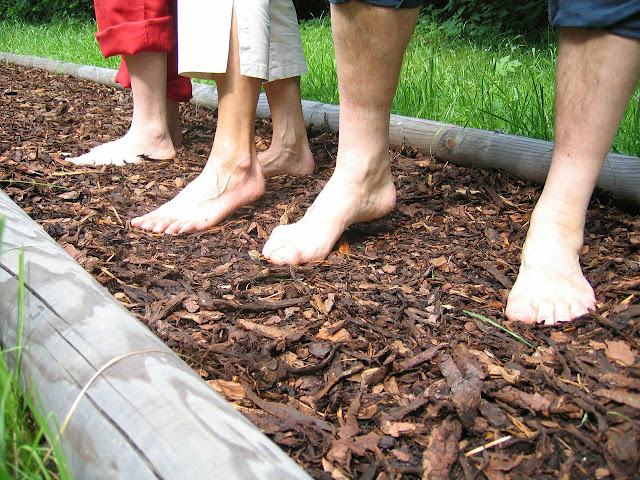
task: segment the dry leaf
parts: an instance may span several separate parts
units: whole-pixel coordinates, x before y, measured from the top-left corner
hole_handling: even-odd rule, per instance
[[[594,391],[594,395],[610,399],[619,403],[625,404],[637,409],[640,409],[640,395],[638,394],[632,393],[625,389],[599,389]]]
[[[261,253],[256,250],[249,250],[249,257],[255,262],[259,262],[264,258]]]
[[[401,340],[394,340],[396,341],[392,342],[391,347],[397,351],[400,355],[405,355],[409,350],[404,344]]]
[[[447,265],[447,259],[445,256],[442,256],[429,260],[429,264],[435,267],[436,268],[441,268]]]
[[[263,325],[254,323],[250,321],[242,319],[238,319],[237,322],[239,325],[248,330],[256,332],[263,336],[276,340],[283,340],[295,332],[291,327],[278,328],[276,327]]]
[[[323,302],[325,312],[328,314],[332,309],[335,304],[335,294],[333,293],[329,293],[326,300]]]
[[[399,394],[400,392],[397,382],[394,376],[390,376],[385,382],[384,385],[384,389],[387,393],[392,394]]]
[[[438,480],[448,478],[453,464],[455,463],[458,457],[458,441],[460,440],[462,429],[460,422],[456,420],[445,419],[440,425],[433,429],[429,437],[428,444],[423,454],[422,462],[423,470],[423,480]]]
[[[194,313],[198,311],[200,307],[199,308],[198,301],[198,297],[194,296],[188,296],[182,303],[183,307],[190,313]]]
[[[363,385],[372,385],[381,382],[386,374],[387,370],[385,367],[375,367],[367,369],[360,373],[360,380]]]
[[[315,294],[311,297],[310,301],[311,305],[321,314],[327,316],[328,312],[325,306],[325,302],[323,302],[320,296],[316,294]]]
[[[340,469],[336,466],[333,465],[330,461],[323,457],[322,462],[323,470],[326,472],[331,474],[332,479],[337,480],[349,480],[349,477]]]
[[[343,236],[339,239],[338,244],[338,252],[339,254],[344,256],[349,254],[350,252],[350,247],[349,243],[346,238]]]
[[[385,421],[381,426],[381,430],[386,434],[396,438],[402,435],[415,432],[417,428],[416,424],[408,422],[395,422]]]
[[[567,343],[571,342],[572,338],[572,337],[560,331],[553,331],[550,336],[551,336],[551,339],[558,343]]]
[[[334,334],[331,334],[329,329],[322,327],[316,336],[316,338],[333,342],[341,342],[351,340],[351,336],[347,330],[343,328]]]
[[[227,401],[239,401],[247,398],[244,389],[240,383],[238,382],[222,380],[223,379],[216,379],[207,381],[208,384],[217,392],[224,397]]]
[[[412,455],[409,453],[398,449],[394,449],[390,451],[400,462],[409,463],[412,459]]]
[[[636,360],[635,355],[628,343],[624,341],[613,341],[605,340],[607,347],[605,350],[605,355],[611,362],[618,362],[624,365],[629,366],[633,365]]]

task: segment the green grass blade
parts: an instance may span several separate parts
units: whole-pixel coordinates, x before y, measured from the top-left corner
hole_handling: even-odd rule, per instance
[[[479,319],[496,327],[504,331],[515,338],[517,340],[521,342],[534,349],[538,350],[538,347],[533,345],[516,333],[501,325],[495,321],[482,315],[476,313],[471,311],[463,310],[463,312],[475,318]]]
[[[63,186],[54,184],[38,182],[25,180],[3,179],[0,182],[1,183],[10,183],[8,184],[15,183],[28,184],[32,185],[43,186],[68,190],[71,188]]]
[[[16,364],[15,370],[16,382],[18,384],[21,364],[23,335],[24,319],[25,286],[24,271],[24,248],[21,248],[19,256],[18,295],[18,318],[17,341]]]

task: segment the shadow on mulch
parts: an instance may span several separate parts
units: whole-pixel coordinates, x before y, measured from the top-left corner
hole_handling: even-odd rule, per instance
[[[175,161],[120,167],[71,167],[62,160],[125,133],[131,112],[128,94],[77,79],[0,65],[0,111],[3,133],[0,143],[0,179],[60,185],[66,188],[12,182],[1,187],[116,298],[189,363],[213,387],[316,478],[390,479],[395,478],[638,478],[640,402],[637,331],[640,326],[640,221],[599,193],[591,201],[581,262],[598,298],[598,312],[557,328],[531,327],[507,322],[502,311],[514,279],[530,213],[541,188],[498,172],[459,168],[424,156],[409,148],[393,152],[399,204],[389,216],[349,228],[327,260],[294,268],[272,266],[259,253],[273,227],[283,222],[294,222],[304,213],[333,171],[337,144],[333,134],[310,131],[309,138],[319,168],[314,176],[270,178],[265,196],[208,231],[177,236],[154,235],[130,227],[129,220],[167,201],[200,172],[207,158],[215,126],[215,113],[189,105],[181,110],[186,142]],[[464,311],[472,311],[503,323],[537,348],[530,347]],[[268,147],[270,122],[257,121],[256,139],[259,151]]]

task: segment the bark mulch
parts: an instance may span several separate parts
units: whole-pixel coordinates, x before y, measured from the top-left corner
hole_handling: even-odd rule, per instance
[[[209,152],[216,121],[215,113],[189,105],[181,110],[186,140],[177,160],[122,167],[72,167],[62,160],[126,133],[131,109],[130,94],[69,77],[1,64],[0,91],[2,134],[0,142],[2,188],[128,309],[187,361],[207,382],[286,451],[315,478],[391,479],[396,478],[554,478],[639,478],[640,376],[638,333],[640,326],[640,220],[599,191],[591,201],[581,261],[599,300],[597,312],[560,327],[531,327],[507,322],[503,310],[519,264],[518,258],[539,187],[499,172],[460,168],[420,154],[409,146],[393,152],[399,199],[395,211],[381,219],[349,228],[326,261],[291,268],[270,265],[259,253],[274,226],[299,219],[332,173],[337,148],[336,137],[319,129],[308,132],[318,166],[315,176],[270,178],[265,196],[208,231],[177,236],[154,235],[130,227],[130,219],[167,201],[200,172]],[[270,138],[270,122],[257,121],[257,148],[266,149]],[[494,319],[521,336],[527,344],[466,311]]]

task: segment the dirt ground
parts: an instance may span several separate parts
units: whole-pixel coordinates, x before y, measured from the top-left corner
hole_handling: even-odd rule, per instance
[[[122,135],[128,127],[131,105],[129,94],[77,79],[2,64],[0,68],[0,180],[2,189],[138,318],[187,361],[211,385],[316,478],[405,479],[427,478],[516,479],[639,478],[640,376],[638,333],[640,326],[640,219],[599,191],[591,201],[581,261],[599,300],[597,312],[560,327],[530,327],[508,322],[503,314],[507,294],[514,280],[530,213],[541,188],[499,172],[459,168],[422,155],[409,146],[393,153],[399,205],[385,218],[349,228],[327,260],[294,268],[272,266],[259,253],[274,226],[299,219],[331,175],[337,149],[336,136],[316,128],[308,133],[318,167],[315,176],[270,178],[265,196],[207,231],[176,236],[150,234],[130,226],[130,219],[166,202],[200,172],[207,158],[216,122],[215,113],[189,104],[181,110],[186,140],[176,160],[121,167],[72,167],[63,159]],[[259,151],[268,148],[271,124],[258,120],[256,138]],[[527,344],[466,311],[492,318],[521,336]]]

